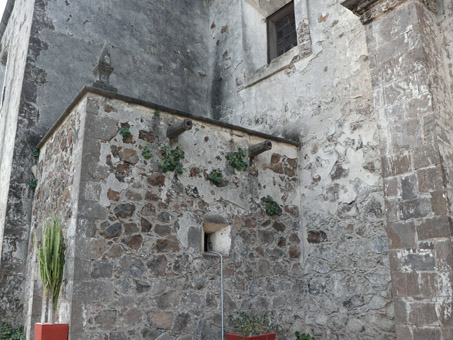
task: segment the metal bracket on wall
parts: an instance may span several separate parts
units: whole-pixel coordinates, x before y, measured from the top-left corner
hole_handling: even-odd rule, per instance
[[[272,149],[272,142],[268,140],[265,140],[265,141],[251,146],[249,147],[248,152],[249,157],[254,157],[266,151],[268,151]]]
[[[193,125],[191,120],[189,119],[184,119],[184,120],[178,123],[176,123],[168,127],[167,132],[166,134],[168,138],[175,138],[177,137],[184,132],[191,129]]]

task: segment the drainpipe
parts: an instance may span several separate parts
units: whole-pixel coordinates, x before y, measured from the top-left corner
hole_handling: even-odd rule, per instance
[[[224,302],[223,293],[223,257],[221,253],[214,251],[210,251],[206,253],[211,253],[219,256],[221,261],[220,260],[221,266],[221,290],[221,324],[222,340],[224,340],[224,315],[223,300]]]

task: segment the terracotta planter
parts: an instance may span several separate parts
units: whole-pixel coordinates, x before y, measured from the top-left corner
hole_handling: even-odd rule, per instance
[[[231,333],[226,333],[226,339],[229,340],[275,340],[276,338],[276,333],[269,333],[264,335],[260,335],[244,337],[244,336]]]
[[[67,340],[69,331],[69,324],[57,324],[35,323],[35,340]]]

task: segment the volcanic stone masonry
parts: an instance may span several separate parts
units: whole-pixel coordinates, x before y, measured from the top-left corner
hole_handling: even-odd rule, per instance
[[[138,339],[212,339],[220,337],[220,264],[218,256],[203,254],[203,225],[219,224],[230,230],[231,244],[224,257],[225,316],[240,308],[256,312],[273,311],[282,325],[301,327],[302,321],[295,311],[303,304],[304,281],[300,262],[302,233],[299,224],[299,210],[297,145],[274,138],[272,150],[254,157],[248,171],[237,171],[225,160],[228,154],[264,141],[263,136],[252,134],[207,120],[193,120],[193,129],[170,141],[166,136],[168,126],[185,118],[160,110],[105,97],[87,91],[42,143],[38,169],[38,180],[33,209],[33,229],[39,228],[42,218],[56,211],[63,217],[68,250],[64,288],[58,310],[58,322],[70,322],[71,339]],[[31,280],[29,286],[28,331],[40,315],[40,290],[33,247],[30,243]],[[159,166],[163,146],[174,148],[179,145],[185,154],[182,164],[185,170],[179,176],[171,172],[163,173]],[[268,217],[264,200],[269,195],[281,206],[281,215]],[[222,169],[224,181],[221,185],[214,185],[207,177],[213,169]]]

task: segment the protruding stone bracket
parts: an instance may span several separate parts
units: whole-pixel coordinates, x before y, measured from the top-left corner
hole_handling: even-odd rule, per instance
[[[93,87],[99,88],[107,91],[114,92],[118,92],[116,88],[110,85],[109,79],[114,69],[111,65],[111,58],[109,48],[109,43],[105,42],[98,60],[98,64],[94,67],[93,73],[97,80],[93,83]]]
[[[266,140],[262,142],[251,146],[249,147],[248,152],[249,157],[254,157],[266,151],[268,151],[272,149],[272,142],[268,140]]]
[[[413,1],[417,1],[422,3],[430,10],[435,13],[437,13],[437,0],[346,0],[342,2],[342,5],[350,10],[355,14],[359,16],[363,24],[367,24],[369,23],[379,16],[394,9],[395,8],[405,2]]]
[[[188,119],[184,119],[184,120],[178,123],[172,125],[168,127],[167,132],[166,134],[168,138],[175,138],[179,136],[181,134],[186,131],[191,130],[193,125],[192,120]]]

